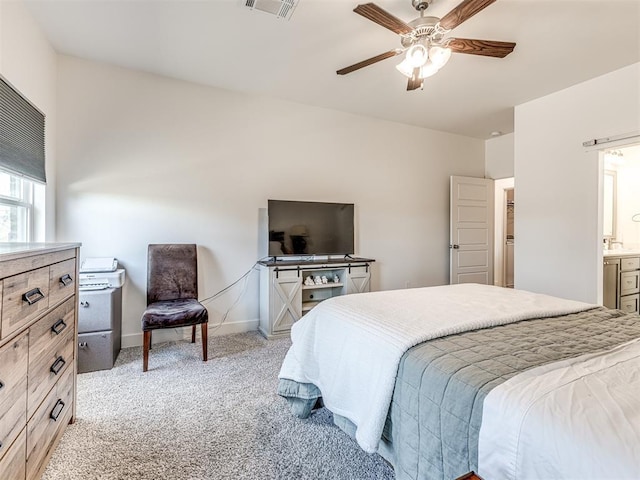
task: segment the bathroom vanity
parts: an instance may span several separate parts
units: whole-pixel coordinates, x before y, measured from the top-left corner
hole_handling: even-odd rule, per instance
[[[640,313],[640,250],[612,250],[604,252],[603,279],[603,303],[606,307],[623,310],[623,311]]]

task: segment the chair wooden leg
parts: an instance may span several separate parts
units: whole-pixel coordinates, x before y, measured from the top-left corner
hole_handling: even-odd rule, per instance
[[[149,333],[149,350],[152,350],[152,331],[147,332]]]
[[[143,372],[147,372],[148,368],[149,349],[151,342],[151,331],[144,331],[143,334]]]
[[[208,323],[202,323],[201,326],[202,347],[203,351],[203,360],[205,363],[208,359]]]
[[[196,339],[196,325],[193,325],[192,328],[192,336],[191,343],[195,343]]]

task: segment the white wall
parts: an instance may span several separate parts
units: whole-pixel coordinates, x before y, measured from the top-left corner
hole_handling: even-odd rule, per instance
[[[486,140],[485,145],[485,174],[487,178],[498,179],[509,178],[514,176],[514,132]]]
[[[515,247],[515,287],[595,303],[601,298],[602,254],[601,223],[598,219],[599,192],[602,168],[597,150],[586,150],[582,143],[587,140],[623,134],[640,130],[640,64],[635,64],[516,107],[515,112],[515,186],[517,209],[515,228],[518,237]]]
[[[139,319],[145,305],[147,243],[192,242],[199,244],[201,298],[231,284],[253,265],[262,249],[259,244],[258,219],[269,198],[356,203],[356,254],[377,258],[373,271],[373,289],[387,289],[448,283],[449,175],[484,176],[484,141],[282,101],[235,93],[63,56],[59,58],[58,240],[83,242],[82,256],[116,256],[126,268],[129,278],[124,294],[124,332],[126,344],[139,342]],[[254,273],[239,306],[231,313],[228,322],[258,321],[258,279]],[[236,287],[218,303],[208,304],[214,326],[241,289]]]
[[[0,74],[34,104],[45,116],[45,149],[47,184],[45,196],[46,219],[43,219],[44,229],[39,229],[40,236],[35,238],[40,241],[53,241],[55,237],[55,204],[56,164],[56,99],[57,55],[21,1],[10,2],[0,1]]]

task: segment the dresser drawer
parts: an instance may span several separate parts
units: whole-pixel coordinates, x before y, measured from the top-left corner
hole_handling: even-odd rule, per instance
[[[634,270],[640,269],[640,257],[631,257],[629,258],[621,258],[621,271],[625,271]]]
[[[76,274],[75,269],[76,263],[75,259],[70,259],[63,262],[57,263],[50,266],[49,289],[49,304],[52,306],[69,297],[75,293]]]
[[[622,296],[627,295],[638,293],[640,292],[640,274],[639,270],[634,272],[622,272],[620,275],[620,293]]]
[[[38,407],[40,403],[57,381],[68,371],[73,371],[75,337],[73,328],[67,328],[61,336],[62,338],[48,349],[38,354],[36,358],[30,357],[28,375],[28,402],[27,406],[28,418],[30,418]]]
[[[26,423],[27,380],[26,375],[27,371],[28,335],[25,333],[3,346],[0,351],[0,460],[6,454],[10,446],[24,427]]]
[[[57,437],[71,420],[73,396],[73,369],[69,368],[60,380],[46,397],[29,421],[27,427],[27,480],[38,478],[43,469]]]
[[[30,328],[29,333],[29,357],[32,363],[41,355],[56,348],[56,344],[60,342],[65,335],[69,330],[73,330],[74,326],[75,297],[72,297],[49,313]]]
[[[638,313],[640,304],[640,293],[635,295],[630,295],[621,297],[620,302],[620,307],[619,309],[628,313]]]
[[[24,479],[26,471],[26,428],[23,428],[13,445],[9,446],[5,456],[0,459],[0,478],[9,480]]]
[[[2,338],[6,338],[36,318],[49,307],[49,266],[3,279],[3,283],[1,334]]]

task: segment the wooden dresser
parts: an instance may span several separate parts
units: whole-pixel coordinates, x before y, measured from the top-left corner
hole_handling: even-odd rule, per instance
[[[80,244],[0,244],[0,480],[28,480],[40,478],[56,445],[67,425],[75,420],[77,353],[77,275]]]

